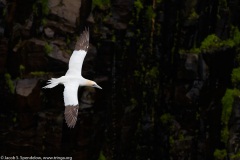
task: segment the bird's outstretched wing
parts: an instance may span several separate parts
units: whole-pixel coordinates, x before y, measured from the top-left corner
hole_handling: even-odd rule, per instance
[[[64,94],[63,92],[64,97],[65,111],[64,113],[66,122],[68,126],[68,127],[73,128],[75,125],[77,121],[78,111],[79,107],[78,100],[78,83],[76,82],[70,82],[72,83],[68,83],[64,84],[65,88],[64,89]]]
[[[64,114],[65,116],[65,120],[69,128],[74,128],[76,124],[77,120],[78,114],[79,105],[75,105],[77,106],[65,106],[65,110]]]
[[[89,29],[85,29],[82,34],[81,33],[79,40],[78,38],[77,42],[75,46],[75,49],[76,51],[81,50],[83,50],[87,52],[89,44]]]
[[[81,33],[79,40],[78,38],[77,42],[75,46],[75,49],[72,54],[69,61],[69,68],[66,74],[66,75],[81,76],[82,65],[85,57],[88,50],[89,44],[89,29],[85,29],[82,34]]]

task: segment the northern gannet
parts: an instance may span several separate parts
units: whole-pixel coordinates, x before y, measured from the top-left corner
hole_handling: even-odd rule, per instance
[[[89,30],[85,29],[78,40],[75,46],[75,49],[72,54],[69,61],[69,68],[65,75],[59,78],[51,78],[47,83],[49,84],[42,88],[52,88],[58,85],[59,84],[63,84],[65,88],[64,89],[63,95],[64,97],[65,111],[64,113],[66,122],[68,126],[68,127],[73,128],[76,124],[78,113],[79,106],[78,99],[78,87],[81,86],[86,86],[95,87],[101,89],[102,89],[96,82],[83,78],[81,73],[83,61],[86,55],[89,45]]]

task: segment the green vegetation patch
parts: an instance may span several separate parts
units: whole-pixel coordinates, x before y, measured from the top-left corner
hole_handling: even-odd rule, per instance
[[[103,153],[101,150],[98,160],[106,160],[106,158]]]
[[[31,72],[30,74],[37,77],[40,77],[45,75],[49,73],[41,71],[34,71],[36,72]]]
[[[8,73],[6,73],[5,76],[6,83],[11,93],[14,94],[14,90],[15,90],[14,84],[11,78],[11,75]]]
[[[226,149],[220,150],[221,149],[216,149],[214,152],[214,157],[217,159],[222,160],[226,158],[227,154],[227,153]]]
[[[230,159],[233,160],[239,160],[240,156],[240,152],[238,152],[232,155],[230,155]]]
[[[166,124],[170,122],[174,119],[174,115],[173,117],[170,113],[166,113],[162,115],[161,114],[160,120],[162,124]]]
[[[48,15],[50,10],[49,8],[48,1],[49,0],[38,0],[33,6],[32,8],[34,13],[37,15],[39,15],[38,10],[39,12],[38,5],[41,5],[41,11],[40,12],[44,15]]]
[[[233,84],[236,85],[240,82],[240,67],[236,68],[234,68],[231,75],[231,79]]]
[[[218,51],[223,49],[232,48],[240,45],[240,32],[238,28],[239,27],[232,27],[231,29],[230,38],[229,38],[225,40],[220,39],[217,35],[213,34],[208,35],[201,43],[200,47],[198,48],[194,46],[193,48],[187,50],[185,49],[180,49],[179,52],[180,54],[189,53],[198,54],[203,52],[206,53],[206,52],[210,53]]]
[[[226,48],[232,48],[235,44],[233,40],[232,39],[222,40],[217,36],[214,34],[210,34],[212,35],[208,35],[202,42],[200,48],[203,52],[211,52],[221,49],[225,47]]]
[[[108,8],[110,5],[110,0],[93,0],[92,3],[93,8],[97,7],[96,6],[100,8],[101,9]]]
[[[188,20],[189,20],[193,21],[198,19],[199,17],[199,16],[195,10],[194,8],[188,18]]]
[[[139,13],[142,8],[143,10],[143,5],[141,1],[142,0],[135,0],[134,3],[134,5],[138,13]]]
[[[223,95],[222,102],[222,110],[221,121],[223,126],[221,127],[223,127],[221,133],[221,141],[225,143],[226,145],[228,140],[229,134],[228,125],[230,117],[232,113],[232,107],[234,100],[234,98],[240,95],[240,91],[237,89],[227,89],[224,96]]]
[[[148,6],[146,12],[147,19],[150,21],[156,17],[156,14],[152,6]]]
[[[44,46],[45,53],[50,54],[53,50],[53,48],[50,44],[46,43]]]
[[[239,27],[232,27],[232,30],[231,37],[234,37],[232,38],[233,40],[235,45],[238,46],[240,45],[240,32],[238,28]]]
[[[20,78],[21,77],[22,77],[25,71],[25,66],[21,64],[19,67]]]

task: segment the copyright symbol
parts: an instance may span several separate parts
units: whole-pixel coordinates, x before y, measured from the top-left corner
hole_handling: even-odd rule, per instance
[[[1,156],[0,158],[3,159],[4,159],[4,156]]]

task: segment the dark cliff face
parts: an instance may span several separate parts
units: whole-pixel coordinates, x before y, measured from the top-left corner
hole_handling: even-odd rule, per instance
[[[1,90],[0,119],[0,155],[15,155],[38,156],[50,155],[72,156],[76,159],[88,160],[93,159],[135,159],[139,160],[158,159],[239,159],[239,122],[239,69],[240,23],[239,18],[240,2],[236,0],[223,1],[196,0],[192,1],[164,0],[145,1],[141,0],[106,0],[102,1],[96,0],[47,0],[29,1],[10,0],[0,2],[0,84]],[[78,94],[80,110],[76,127],[72,129],[68,128],[63,118],[64,105],[63,100],[63,86],[58,86],[49,90],[41,89],[49,78],[63,76],[68,68],[68,62],[78,37],[86,26],[90,31],[90,43],[89,50],[84,62],[82,74],[86,78],[95,80],[104,90],[85,87],[79,88]]]

